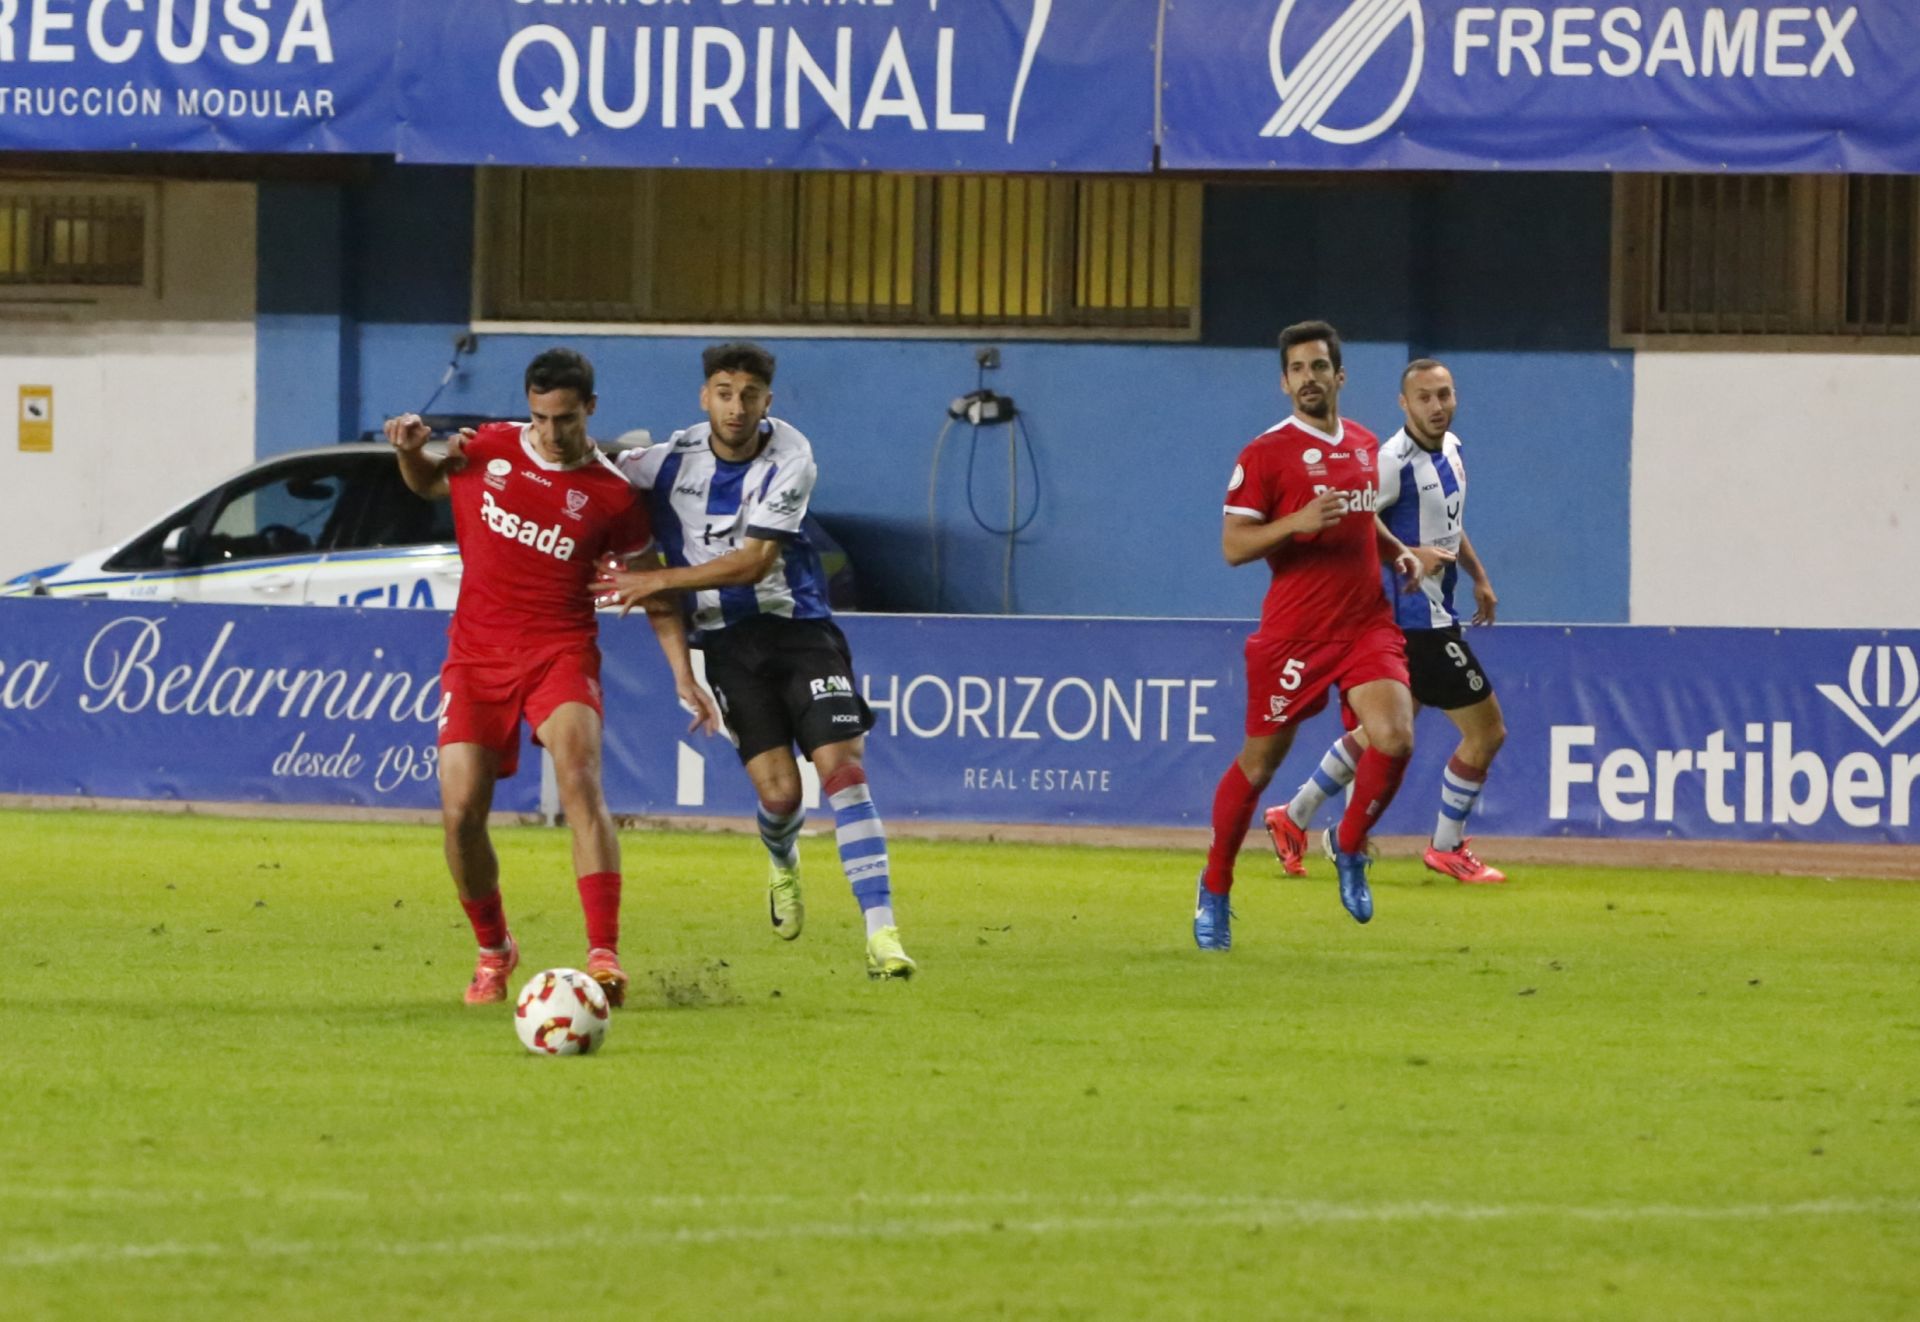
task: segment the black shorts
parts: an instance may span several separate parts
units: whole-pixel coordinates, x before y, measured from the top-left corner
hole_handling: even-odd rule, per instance
[[[809,757],[819,747],[858,736],[873,727],[872,711],[855,686],[849,647],[840,629],[831,621],[764,616],[708,633],[702,642],[708,684],[715,695],[743,762],[770,749],[798,744]]]
[[[1407,659],[1413,697],[1423,706],[1452,710],[1470,706],[1492,696],[1493,686],[1458,624],[1444,629],[1409,630],[1405,632]]]

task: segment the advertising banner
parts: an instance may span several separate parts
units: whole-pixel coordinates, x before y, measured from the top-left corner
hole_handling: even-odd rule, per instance
[[[0,0],[0,149],[11,151],[346,152],[392,154],[395,136],[395,15],[394,0]]]
[[[1174,169],[1460,169],[1916,173],[1920,165],[1920,8],[1906,0],[1725,6],[1677,0],[1626,0],[1598,5],[1478,4],[1463,0],[1182,0],[1167,6],[1163,48],[1163,162]]]
[[[437,611],[145,604],[102,600],[17,599],[0,602],[0,793],[166,800],[437,808],[437,727],[447,614]],[[495,809],[531,813],[539,808],[539,758],[524,751],[520,775],[499,784]]]
[[[1469,830],[1498,835],[1920,843],[1914,820],[1920,764],[1920,635],[1851,631],[1502,626],[1472,635],[1505,714],[1508,736]],[[440,612],[0,600],[0,793],[417,807],[435,806],[435,741],[445,617]],[[1206,827],[1214,786],[1241,744],[1245,708],[1239,622],[849,615],[842,622],[855,654],[855,681],[876,715],[866,760],[882,818],[1081,825]],[[621,814],[751,815],[752,790],[728,742],[688,733],[650,629],[641,619],[603,620],[607,796]],[[1426,835],[1437,813],[1440,773],[1457,740],[1443,713],[1427,711],[1417,720],[1415,760],[1382,831]],[[1332,711],[1306,723],[1264,802],[1283,802],[1341,730]],[[520,775],[502,783],[497,807],[532,812],[539,805],[538,760],[527,745]]]
[[[1005,171],[1146,171],[1153,165],[1155,0],[867,0],[863,3],[776,3],[772,0],[704,0],[624,5],[560,5],[501,0],[431,3],[415,0],[402,8],[400,158],[411,161],[565,165]]]
[[[1469,829],[1495,835],[1920,843],[1913,816],[1920,777],[1920,636],[1828,631],[1501,626],[1471,636],[1504,710],[1509,735]],[[882,817],[1083,825],[1207,827],[1214,787],[1239,748],[1245,721],[1241,647],[1248,626],[1232,622],[853,616],[844,619],[860,687],[877,716],[867,761]],[[752,813],[751,789],[728,745],[684,734],[685,718],[670,707],[616,696],[658,684],[651,642],[609,649],[609,798],[619,812]],[[1380,829],[1390,834],[1431,834],[1443,768],[1458,739],[1443,713],[1428,710],[1416,722],[1416,752],[1402,791]],[[1333,711],[1306,723],[1263,804],[1284,803],[1342,729]]]

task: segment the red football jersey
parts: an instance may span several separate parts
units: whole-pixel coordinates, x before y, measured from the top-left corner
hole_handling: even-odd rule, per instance
[[[1343,418],[1331,436],[1290,417],[1251,442],[1243,451],[1228,486],[1225,511],[1270,522],[1299,509],[1330,488],[1345,496],[1345,515],[1320,533],[1294,537],[1267,554],[1272,580],[1264,600],[1259,633],[1287,640],[1348,641],[1393,620],[1382,587],[1376,527],[1378,440],[1368,429]]]
[[[558,466],[539,456],[530,427],[512,422],[483,426],[466,446],[466,467],[451,475],[448,484],[464,571],[450,631],[453,641],[498,648],[593,637],[597,626],[588,589],[599,556],[643,550],[653,540],[643,495],[597,450],[573,468]]]

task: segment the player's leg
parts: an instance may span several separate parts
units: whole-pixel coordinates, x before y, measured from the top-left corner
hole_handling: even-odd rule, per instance
[[[1368,875],[1371,863],[1367,842],[1372,829],[1396,794],[1412,752],[1414,701],[1408,685],[1405,639],[1397,628],[1385,625],[1354,641],[1338,669],[1345,703],[1367,739],[1356,765],[1350,800],[1339,824],[1325,833],[1322,844],[1335,866],[1343,906],[1357,922],[1369,922],[1374,911]]]
[[[1347,701],[1367,738],[1356,763],[1352,797],[1334,835],[1342,853],[1363,853],[1372,828],[1396,794],[1412,751],[1414,705],[1409,688],[1400,680],[1382,679],[1361,684],[1347,692]]]
[[[842,632],[828,620],[793,621],[781,628],[776,664],[782,679],[781,690],[800,748],[812,761],[834,815],[836,840],[844,874],[862,913],[866,935],[868,975],[873,978],[910,978],[917,969],[902,947],[893,905],[890,856],[884,825],[874,801],[864,765],[865,734],[874,724],[871,710],[855,688],[850,650]]]
[[[1241,750],[1217,784],[1212,807],[1209,850],[1196,887],[1193,933],[1196,946],[1202,950],[1229,951],[1232,945],[1230,894],[1234,879],[1234,866],[1259,799],[1293,742],[1295,730],[1290,725],[1270,733],[1246,734]]]
[[[622,1006],[628,981],[618,957],[620,908],[623,884],[617,832],[605,799],[602,780],[603,718],[598,680],[598,648],[588,647],[552,657],[529,694],[525,710],[538,742],[551,757],[561,810],[570,830],[576,886],[585,919],[588,950],[586,972],[602,985],[612,1006]]]
[[[468,1004],[495,1003],[506,999],[508,979],[518,963],[518,952],[508,928],[499,887],[499,868],[487,826],[500,759],[497,750],[465,742],[441,745],[438,762],[446,859],[479,948],[475,972],[464,998]]]
[[[744,763],[757,797],[757,821],[760,838],[769,855],[768,904],[773,933],[785,940],[798,939],[804,927],[804,905],[800,885],[799,833],[805,819],[801,776],[791,745],[784,744],[756,753]]]
[[[864,766],[864,735],[816,746],[811,755],[835,819],[836,840],[842,868],[864,920],[870,978],[910,978],[917,968],[904,951],[893,909],[890,857],[884,825],[874,804]]]
[[[1405,634],[1411,688],[1418,704],[1441,708],[1460,731],[1460,742],[1442,775],[1439,810],[1432,841],[1424,856],[1426,867],[1465,882],[1491,885],[1505,880],[1504,874],[1483,864],[1466,845],[1464,825],[1485,784],[1487,773],[1505,738],[1504,720],[1490,681],[1458,625],[1443,629],[1410,630]]]
[[[1298,788],[1287,804],[1268,809],[1264,815],[1266,828],[1285,875],[1306,876],[1307,829],[1323,804],[1352,783],[1360,757],[1367,745],[1364,731],[1357,728],[1346,732],[1327,749],[1313,773]]]
[[[774,934],[784,940],[798,939],[804,927],[805,909],[802,895],[798,836],[805,819],[801,778],[792,748],[797,733],[782,688],[773,641],[790,622],[769,621],[744,624],[720,631],[706,642],[706,680],[715,696],[756,794],[758,831],[768,854],[767,911]]]
[[[1475,855],[1464,833],[1466,822],[1483,790],[1490,769],[1507,736],[1504,718],[1497,696],[1491,694],[1470,705],[1446,711],[1460,732],[1461,740],[1443,773],[1441,804],[1432,843],[1425,856],[1426,866],[1469,884],[1500,884],[1507,879],[1503,872],[1484,863]]]
[[[1216,787],[1212,815],[1213,831],[1202,882],[1204,889],[1223,896],[1231,890],[1234,880],[1234,866],[1259,799],[1293,744],[1296,730],[1290,725],[1268,733],[1246,735],[1242,747]]]
[[[499,869],[487,826],[497,778],[512,775],[518,764],[520,674],[509,665],[497,664],[497,658],[450,655],[441,672],[443,703],[440,719],[438,768],[446,859],[479,947],[475,971],[464,998],[470,1005],[505,1001],[508,979],[518,963],[518,952],[506,922],[499,885]]]
[[[1232,913],[1228,901],[1234,879],[1234,866],[1260,796],[1293,744],[1297,722],[1308,719],[1324,706],[1329,678],[1319,673],[1317,652],[1313,644],[1268,638],[1256,633],[1244,645],[1247,702],[1241,749],[1216,786],[1211,813],[1212,830],[1207,858],[1196,887],[1193,933],[1196,945],[1203,950],[1230,951]]]

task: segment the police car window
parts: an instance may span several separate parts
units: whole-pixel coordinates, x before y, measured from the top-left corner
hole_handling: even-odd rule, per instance
[[[104,569],[114,572],[133,572],[160,569],[167,565],[164,550],[169,535],[192,523],[204,502],[198,501],[180,511],[141,534],[117,555],[105,562]]]
[[[337,463],[323,458],[276,467],[243,479],[221,494],[220,504],[206,535],[196,548],[195,560],[202,565],[303,554],[322,547],[334,513],[348,484]]]
[[[451,502],[423,500],[408,489],[400,475],[397,461],[390,456],[376,456],[360,474],[360,508],[348,534],[340,541],[338,549],[395,547],[454,542],[454,529]]]

